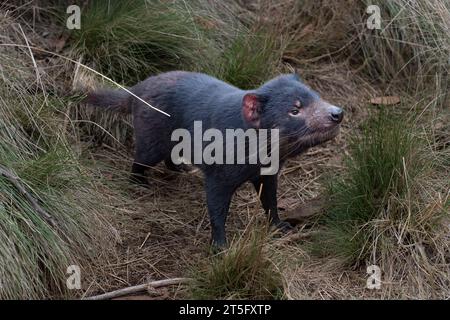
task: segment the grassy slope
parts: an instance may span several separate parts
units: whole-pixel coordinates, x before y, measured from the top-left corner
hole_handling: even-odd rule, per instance
[[[360,297],[366,295],[361,284],[365,277],[364,268],[356,267],[342,286],[337,284],[348,271],[343,262],[354,266],[377,263],[387,270],[387,280],[398,285],[394,291],[390,285],[380,295],[384,297],[449,297],[444,285],[448,280],[447,239],[439,222],[448,218],[448,186],[441,179],[448,171],[448,136],[446,114],[437,117],[448,93],[448,3],[438,0],[413,4],[400,0],[380,3],[385,31],[365,29],[365,2],[350,0],[353,10],[342,10],[342,3],[323,1],[263,1],[241,6],[234,2],[214,3],[199,1],[147,2],[129,0],[125,2],[90,1],[83,9],[83,30],[71,32],[64,53],[93,67],[121,83],[132,84],[151,73],[173,69],[186,69],[206,72],[244,88],[253,87],[275,74],[295,69],[326,97],[345,105],[351,127],[345,125],[337,147],[322,148],[291,162],[281,175],[280,186],[281,201],[302,202],[320,193],[323,188],[317,181],[334,157],[346,148],[346,138],[353,136],[348,158],[328,189],[330,200],[328,214],[316,223],[304,222],[300,228],[310,228],[314,237],[303,240],[275,240],[250,232],[233,246],[229,252],[215,258],[205,257],[205,248],[197,245],[209,241],[200,190],[199,175],[183,175],[170,179],[162,168],[153,169],[154,189],[147,195],[137,195],[122,181],[127,170],[132,131],[128,120],[115,116],[80,111],[76,103],[40,93],[30,94],[24,83],[33,78],[34,69],[24,49],[18,61],[8,61],[11,66],[26,61],[25,72],[8,74],[6,78],[10,85],[1,93],[7,138],[2,146],[4,163],[35,191],[48,210],[64,223],[66,239],[40,219],[8,181],[0,180],[7,196],[1,203],[15,203],[18,208],[3,205],[5,224],[15,226],[0,233],[1,237],[19,244],[22,259],[15,259],[11,266],[18,266],[4,297],[60,295],[63,289],[61,267],[80,253],[84,260],[100,254],[91,238],[109,209],[99,204],[112,191],[102,185],[113,180],[120,194],[120,203],[114,222],[125,240],[119,247],[119,257],[106,255],[114,261],[95,272],[102,282],[92,287],[90,292],[121,287],[147,278],[185,275],[186,266],[199,263],[196,286],[188,293],[201,297],[278,297],[282,285],[285,297]],[[399,109],[404,116],[409,112],[422,115],[419,122],[407,127],[393,116],[381,122],[375,115],[361,132],[357,126],[370,108],[364,102],[372,92],[400,94],[406,106]],[[243,213],[230,217],[229,228],[232,234],[240,234],[255,213],[260,211],[252,191],[245,187],[236,194],[231,210]],[[95,77],[70,65],[56,78],[64,84]],[[33,224],[19,225],[15,218],[19,215],[33,218],[36,223],[33,242],[25,241]],[[5,261],[16,255],[5,246],[0,252]],[[106,228],[97,241],[110,239]],[[267,264],[274,267],[269,274],[259,267]],[[95,172],[84,166],[93,159]],[[45,81],[45,89],[61,88]],[[18,279],[25,279],[23,288],[17,287]],[[4,57],[12,57],[12,52],[0,51]],[[48,64],[68,64],[57,59]],[[229,278],[230,269],[240,276]],[[44,261],[45,267],[40,267],[35,260]],[[252,245],[256,236],[261,245]],[[24,42],[14,37],[9,42]],[[399,267],[399,260],[408,262]]]
[[[50,95],[40,89],[51,87],[44,72],[37,79],[32,59],[28,54],[28,49],[6,48],[2,47],[0,53],[2,64],[0,80],[1,84],[0,95],[0,167],[7,175],[0,175],[0,276],[1,274],[0,298],[31,299],[54,297],[68,297],[80,294],[66,289],[66,270],[69,265],[80,265],[83,277],[87,280],[92,277],[93,266],[98,262],[104,261],[101,255],[112,254],[114,241],[113,228],[106,222],[108,209],[102,203],[106,198],[102,184],[91,176],[92,171],[80,164],[77,152],[72,148],[73,138],[67,135],[67,129],[71,124],[65,116],[67,101]],[[3,43],[23,44],[22,36],[8,18],[2,18],[0,25]],[[38,207],[52,217],[54,226],[28,198],[34,198]],[[26,191],[26,195],[20,190],[20,186]],[[29,32],[25,25],[21,28]]]

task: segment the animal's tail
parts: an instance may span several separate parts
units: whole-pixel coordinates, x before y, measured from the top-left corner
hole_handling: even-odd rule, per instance
[[[112,90],[102,89],[98,90],[89,92],[87,96],[84,100],[84,102],[91,105],[105,108],[107,110],[120,112],[125,113],[131,113],[129,101],[130,94],[123,90]]]

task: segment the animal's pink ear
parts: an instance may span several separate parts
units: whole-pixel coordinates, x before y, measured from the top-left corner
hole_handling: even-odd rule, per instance
[[[259,128],[260,124],[261,103],[257,95],[252,93],[249,93],[244,96],[243,101],[243,107],[242,111],[244,119],[253,127],[255,128]]]

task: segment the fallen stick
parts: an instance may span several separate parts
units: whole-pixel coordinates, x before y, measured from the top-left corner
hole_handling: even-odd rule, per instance
[[[53,218],[50,214],[49,214],[39,205],[37,200],[29,193],[19,180],[19,178],[6,168],[0,165],[0,174],[9,180],[20,193],[27,198],[34,210],[45,220],[54,227],[58,226]]]
[[[156,289],[157,288],[172,285],[187,283],[193,280],[189,278],[173,278],[171,279],[167,279],[155,281],[143,284],[120,289],[110,292],[99,295],[83,298],[83,300],[105,300],[114,298],[126,295],[148,290],[150,288]]]

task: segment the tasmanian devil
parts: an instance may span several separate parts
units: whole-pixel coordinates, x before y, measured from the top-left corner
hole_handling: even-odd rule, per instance
[[[135,156],[131,171],[133,179],[143,184],[147,182],[144,176],[145,169],[164,161],[169,168],[176,169],[171,152],[176,143],[170,138],[174,130],[182,128],[191,133],[194,140],[194,122],[201,122],[202,130],[215,129],[223,133],[228,129],[241,129],[246,130],[277,129],[279,134],[278,145],[280,167],[286,159],[300,154],[309,148],[334,138],[338,134],[343,115],[343,110],[322,100],[319,94],[304,84],[296,74],[287,74],[278,76],[254,90],[243,90],[205,74],[180,71],[173,71],[150,77],[128,89],[133,95],[124,90],[101,90],[89,93],[86,99],[87,103],[113,110],[132,113],[135,136]],[[236,189],[249,180],[257,190],[264,209],[271,223],[285,232],[291,228],[290,224],[280,220],[277,210],[277,174],[261,175],[261,162],[232,164],[228,163],[194,163],[204,174],[207,203],[211,226],[213,245],[224,246],[226,242],[225,224],[231,199]],[[148,106],[148,104],[170,115],[170,117]],[[234,142],[225,141],[224,145]]]

